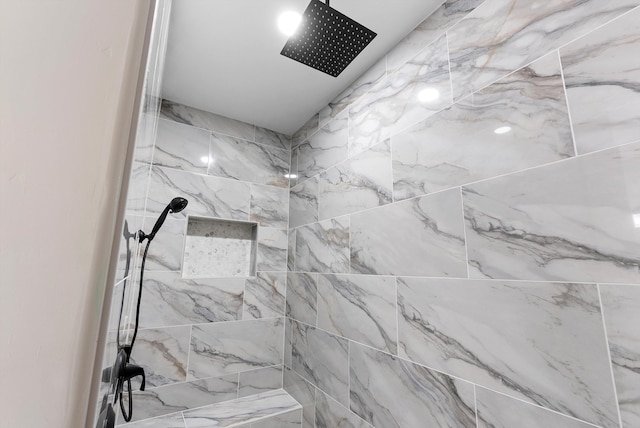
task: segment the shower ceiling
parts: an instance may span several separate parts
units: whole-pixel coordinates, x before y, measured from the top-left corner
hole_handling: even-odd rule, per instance
[[[173,101],[264,127],[290,135],[364,72],[442,3],[442,0],[331,0],[330,6],[379,34],[346,69],[336,78],[279,55],[288,38],[278,30],[277,17],[284,11],[293,10],[303,14],[310,0],[175,0],[172,7],[162,96]]]

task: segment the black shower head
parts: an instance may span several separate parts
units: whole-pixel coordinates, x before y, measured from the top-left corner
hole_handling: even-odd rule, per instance
[[[169,212],[177,213],[183,210],[187,206],[188,202],[185,198],[177,197],[172,199],[162,212],[155,224],[153,228],[151,233],[147,235],[141,232],[140,241],[145,238],[151,241],[155,236],[158,231],[164,222]]]
[[[300,24],[294,35],[290,37],[282,50],[281,54],[332,76],[337,77],[374,38],[377,34],[350,18],[330,7],[328,0],[326,4],[316,0],[312,0],[304,13]]]

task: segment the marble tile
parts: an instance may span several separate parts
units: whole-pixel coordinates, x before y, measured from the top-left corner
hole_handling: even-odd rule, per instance
[[[257,226],[253,223],[193,217],[189,217],[184,247],[184,258],[182,274],[184,278],[245,278],[255,274],[255,257]]]
[[[414,29],[392,49],[386,55],[387,63],[387,67],[390,73],[397,69],[424,48],[440,37],[452,26],[471,12],[486,0],[446,0],[432,13],[427,15],[427,18]]]
[[[287,228],[289,223],[289,193],[288,189],[282,189],[270,186],[266,186],[251,184],[251,191],[250,221],[256,222],[265,227]]]
[[[153,329],[139,329],[131,356],[131,362],[144,367],[146,378],[146,384],[148,388],[186,381],[186,374],[190,326],[185,326]]]
[[[254,319],[284,316],[285,311],[286,273],[262,272],[258,272],[254,278],[248,278],[245,285],[244,308],[244,319]]]
[[[160,230],[156,235],[149,248],[145,265],[145,271],[181,271],[183,262],[182,255],[184,246],[186,223],[184,219],[175,219],[173,214],[169,214],[172,218],[168,217]],[[150,214],[150,216],[145,218],[143,230],[150,233],[157,219],[157,214]],[[146,241],[139,248],[141,260],[146,245]]]
[[[283,390],[274,391],[242,398],[224,403],[215,404],[211,406],[204,407],[183,412],[184,417],[187,428],[223,427],[238,426],[244,423],[248,423],[257,422],[261,419],[271,416],[275,416],[298,410],[300,409],[300,405]]]
[[[447,39],[443,36],[430,45],[391,75],[373,88],[349,108],[349,156],[353,156],[388,138],[393,134],[432,115],[452,103],[447,52]]]
[[[254,141],[255,135],[255,129],[254,125],[242,122],[212,113],[166,100],[162,100],[161,111],[161,118],[163,118],[205,129],[215,132],[247,140]]]
[[[319,218],[323,220],[387,204],[392,202],[392,167],[390,143],[388,140],[372,147],[368,150],[320,174],[319,181],[318,203],[319,207]]]
[[[386,58],[383,57],[366,71],[352,83],[341,93],[335,98],[324,108],[319,111],[319,126],[323,127],[341,113],[383,79],[387,76],[387,71]]]
[[[640,333],[637,327],[640,322],[640,287],[625,285],[601,285],[600,289],[614,376],[623,428],[629,428],[640,426]]]
[[[392,277],[361,276],[351,275],[320,275],[318,282],[318,327],[322,329],[361,343],[397,355],[396,287],[396,280]]]
[[[487,0],[448,31],[451,71],[454,94],[454,99],[459,99],[487,85],[559,47],[581,36],[638,5],[638,0],[621,0],[614,2],[604,2],[596,0],[563,0],[551,2],[533,2],[526,0]]]
[[[640,18],[640,8],[631,12],[565,47],[560,50],[576,142],[579,153],[586,153],[640,140],[640,94],[640,39],[638,35],[638,22]]]
[[[575,284],[403,278],[398,283],[399,355],[421,364],[468,380],[486,387],[604,427],[617,427],[616,406],[596,285]]]
[[[125,211],[127,215],[144,215],[148,188],[150,183],[150,173],[151,169],[150,164],[133,161],[132,166],[131,173],[127,190],[127,199]]]
[[[302,405],[303,413],[302,428],[316,428],[314,423],[315,417],[315,406],[316,388],[301,377],[291,369],[285,368],[284,375],[284,388],[296,401]]]
[[[283,318],[270,318],[272,319],[250,320],[192,326],[188,375],[190,379],[195,379],[245,371],[282,364],[284,327]]]
[[[256,127],[255,134],[255,142],[261,144],[287,150],[291,150],[291,138],[281,133],[276,132],[265,128],[260,127]]]
[[[349,387],[348,382],[349,370],[348,341],[310,326],[294,321],[292,332],[292,346],[293,350],[292,369],[306,380],[326,392],[343,405],[348,405],[349,395]]]
[[[173,414],[166,416],[161,416],[156,418],[143,420],[143,421],[127,423],[120,425],[116,425],[119,427],[144,428],[185,428],[184,420],[181,412]]]
[[[293,411],[270,417],[258,422],[251,423],[250,428],[301,428],[302,410],[298,409]]]
[[[549,427],[560,428],[591,428],[594,426],[589,424],[525,403],[480,387],[476,387],[478,423],[478,428],[508,428],[512,427],[527,428]]]
[[[350,342],[350,409],[373,426],[386,428],[401,427],[453,427],[476,428],[473,385],[427,369],[384,353]]]
[[[291,367],[292,357],[292,323],[291,318],[286,317],[284,323],[285,321],[284,351],[284,355],[283,364],[287,367]]]
[[[466,277],[467,273],[460,193],[458,188],[402,202],[351,215],[351,270],[355,273],[386,275],[438,276]]]
[[[153,165],[206,174],[209,161],[209,150],[210,132],[199,128],[167,120],[161,119],[159,121],[153,157]]]
[[[153,154],[159,121],[157,115],[144,113],[139,117],[135,140],[135,145],[133,153],[133,162],[138,162],[147,164],[147,165],[152,163]]]
[[[293,228],[310,223],[314,223],[318,221],[318,176],[297,185],[290,190],[289,209],[289,226]]]
[[[371,426],[356,415],[324,393],[317,391],[316,397],[315,428],[371,428]]]
[[[299,149],[297,148],[291,150],[290,174],[289,181],[289,186],[294,187],[298,182],[298,177],[297,173],[298,169],[298,157]]]
[[[238,385],[237,374],[226,376],[199,380],[192,382],[184,382],[141,391],[135,391],[133,395],[133,420],[138,420],[155,417],[193,408],[236,399]],[[140,427],[144,426],[142,421]],[[154,427],[157,425],[148,425]]]
[[[311,325],[316,325],[317,311],[317,290],[318,274],[310,273],[287,273],[286,315],[287,316]]]
[[[289,180],[286,176],[289,172],[290,155],[289,151],[255,143],[220,134],[213,133],[210,146],[210,161],[208,171],[209,175],[286,188],[289,188]]]
[[[347,159],[348,155],[348,146],[349,122],[347,114],[341,114],[318,131],[307,140],[300,144],[298,148],[298,154],[297,179],[299,183],[316,175],[330,167]]]
[[[574,156],[573,141],[557,52],[553,52],[443,111],[393,137],[393,161],[394,199],[400,200],[511,172],[528,168]],[[494,130],[509,126],[510,132],[497,135]]]
[[[272,228],[259,228],[258,235],[257,267],[258,271],[274,271],[285,272],[287,268],[287,251],[288,243],[287,230],[276,229]]]
[[[297,146],[300,144],[313,134],[318,131],[319,118],[318,114],[314,114],[301,128],[296,131],[292,137],[292,148]]]
[[[147,272],[144,277],[144,283],[143,298],[141,303],[140,322],[141,327],[155,327],[238,320],[242,319],[244,284],[244,279],[182,279],[178,272]]]
[[[283,378],[282,365],[278,366],[244,372],[239,373],[239,386],[238,393],[239,397],[244,397],[269,391],[279,389],[283,387]]]
[[[295,255],[296,237],[296,233],[295,229],[290,229],[288,232],[287,269],[289,272],[295,270]]]
[[[490,180],[463,188],[468,253],[471,276],[510,279],[625,282],[635,283],[640,280],[640,258],[637,251],[640,236],[633,220],[640,207],[640,190],[637,185],[640,180],[640,145],[629,145]]]
[[[296,230],[296,270],[306,272],[349,273],[349,217],[340,217],[301,227]]]
[[[177,217],[191,215],[197,215],[229,219],[244,220],[249,219],[250,191],[250,185],[246,183],[171,169],[153,166],[152,170],[146,208],[147,212],[160,213],[174,197],[180,196],[188,199],[188,206],[181,212],[174,215]]]

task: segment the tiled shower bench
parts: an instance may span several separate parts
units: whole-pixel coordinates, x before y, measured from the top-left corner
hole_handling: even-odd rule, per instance
[[[132,428],[215,428],[219,427],[252,428],[300,428],[302,421],[302,406],[284,390],[280,389],[207,406],[175,413],[168,415],[118,426]]]

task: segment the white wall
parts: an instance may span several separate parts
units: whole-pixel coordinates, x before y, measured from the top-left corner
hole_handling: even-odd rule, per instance
[[[70,1],[1,0],[0,5],[0,202],[0,390],[0,427],[80,427],[84,424],[100,316],[106,282],[120,190],[149,4],[149,0]]]

